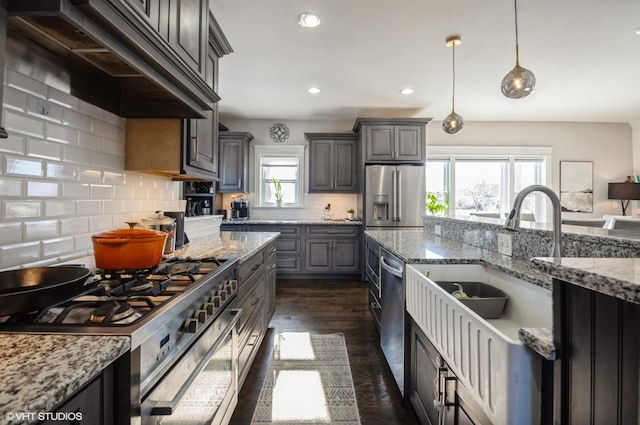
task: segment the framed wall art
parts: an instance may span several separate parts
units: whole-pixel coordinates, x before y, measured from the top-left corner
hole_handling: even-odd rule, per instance
[[[571,212],[582,212],[589,213],[593,212],[593,162],[589,161],[560,161],[560,199],[562,211]]]

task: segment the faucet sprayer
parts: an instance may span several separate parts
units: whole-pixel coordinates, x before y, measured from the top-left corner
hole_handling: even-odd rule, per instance
[[[516,197],[511,211],[503,226],[506,230],[517,231],[520,223],[520,212],[523,201],[529,193],[536,191],[544,193],[551,201],[553,209],[553,243],[551,253],[551,257],[558,258],[562,257],[561,238],[561,206],[559,198],[549,187],[541,185],[531,185],[521,190]]]

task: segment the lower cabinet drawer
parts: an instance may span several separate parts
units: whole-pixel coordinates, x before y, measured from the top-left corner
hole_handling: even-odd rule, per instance
[[[239,358],[238,371],[239,369],[239,384],[242,385],[250,368],[253,359],[259,348],[263,335],[263,331],[265,328],[263,325],[262,301],[257,304],[257,308],[252,316],[248,318],[246,326],[239,334],[239,342],[238,346]]]
[[[302,260],[301,256],[295,256],[281,255],[279,253],[276,260],[276,269],[278,274],[283,273],[298,273],[302,272]]]
[[[264,285],[264,278],[260,278],[258,282],[247,292],[236,300],[236,308],[242,309],[242,315],[237,326],[239,334],[241,338],[245,327],[246,327],[248,322],[255,312],[259,313],[261,303],[265,296]]]

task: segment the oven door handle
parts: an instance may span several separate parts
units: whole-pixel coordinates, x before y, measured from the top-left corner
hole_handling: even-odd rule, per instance
[[[151,416],[161,416],[172,415],[176,409],[182,398],[191,385],[200,373],[206,366],[215,352],[219,347],[218,340],[209,350],[185,382],[178,391],[173,399],[168,401],[156,401],[150,412]],[[231,309],[230,313],[233,317],[230,322],[225,328],[221,335],[227,335],[237,324],[241,316],[242,309]]]

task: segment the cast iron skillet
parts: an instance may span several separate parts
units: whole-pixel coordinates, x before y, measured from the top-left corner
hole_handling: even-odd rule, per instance
[[[20,313],[24,313],[33,311],[68,300],[81,293],[85,288],[85,284],[91,273],[89,269],[76,266],[57,266],[53,267],[36,267],[0,272],[0,317]]]

